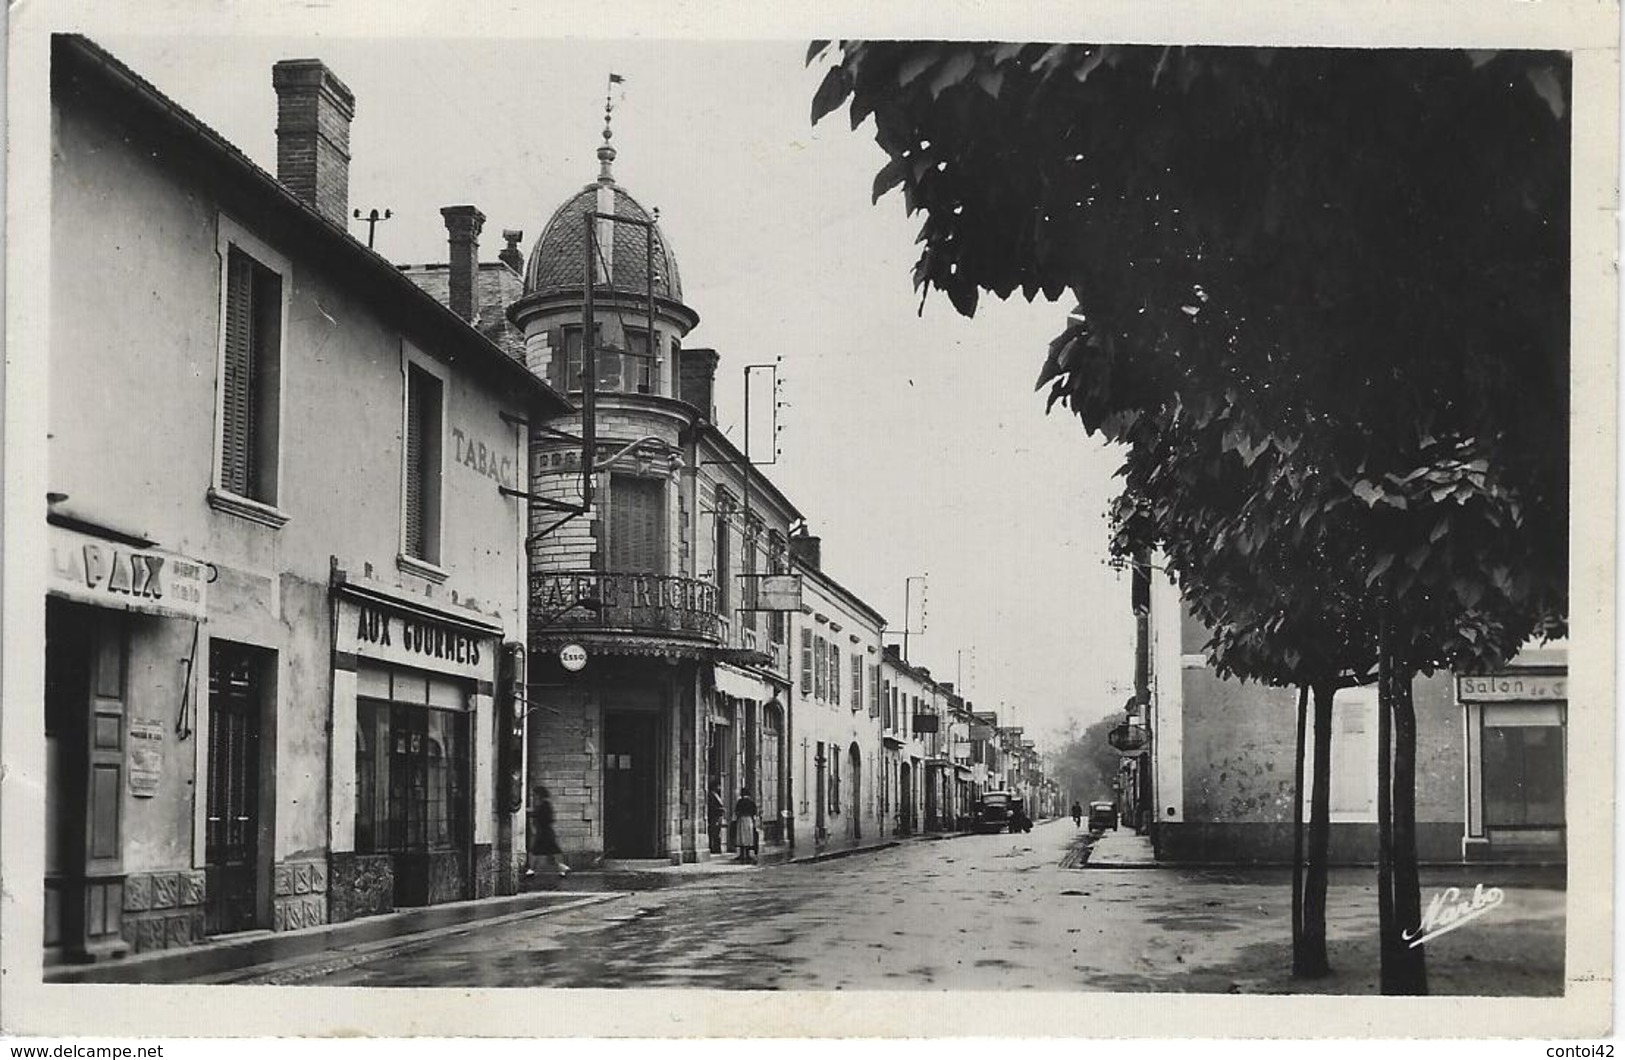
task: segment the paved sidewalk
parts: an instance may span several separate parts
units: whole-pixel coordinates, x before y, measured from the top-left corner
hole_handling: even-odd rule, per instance
[[[1105,833],[1094,843],[1085,863],[1087,867],[1116,868],[1148,868],[1158,866],[1151,840],[1147,837],[1119,827],[1115,830]]]
[[[45,970],[46,983],[169,982],[226,975],[246,968],[308,958],[345,947],[389,946],[416,936],[434,936],[505,917],[536,916],[619,897],[626,892],[584,894],[555,891],[536,891],[522,894],[451,903],[370,916],[346,922],[284,932],[264,930],[217,938],[182,948],[146,953],[96,964],[56,966]]]
[[[528,892],[411,909],[292,931],[277,932],[262,930],[216,938],[185,947],[147,953],[95,964],[55,966],[44,972],[47,983],[103,983],[228,982],[269,969],[286,969],[297,975],[305,968],[326,971],[329,964],[401,948],[412,948],[483,925],[546,915],[642,892],[731,877],[782,864],[806,864],[883,850],[905,844],[952,838],[965,833],[938,833],[899,838],[793,857],[788,848],[764,849],[760,864],[741,864],[730,855],[710,856],[697,862],[680,864],[609,864],[603,868],[575,870],[562,880],[543,872],[533,879]]]

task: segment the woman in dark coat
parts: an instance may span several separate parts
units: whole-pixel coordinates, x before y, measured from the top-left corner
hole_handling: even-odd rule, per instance
[[[734,810],[738,859],[743,862],[756,862],[759,850],[758,807],[747,789],[741,789],[740,796],[735,805]]]
[[[570,870],[561,857],[561,849],[554,830],[554,814],[548,790],[544,787],[539,787],[534,794],[532,813],[533,833],[530,837],[529,850],[532,856],[546,857],[554,864],[558,877],[562,879],[568,875]],[[527,870],[527,876],[534,875],[534,868]]]

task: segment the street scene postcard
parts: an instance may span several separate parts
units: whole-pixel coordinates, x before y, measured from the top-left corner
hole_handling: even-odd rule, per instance
[[[949,5],[929,24],[868,12],[570,6],[538,12],[254,4],[237,11],[63,4],[14,11],[10,55],[5,413],[3,1030],[11,1035],[220,1037],[1520,1037],[1600,1041],[1612,1022],[1619,15],[1614,4]]]

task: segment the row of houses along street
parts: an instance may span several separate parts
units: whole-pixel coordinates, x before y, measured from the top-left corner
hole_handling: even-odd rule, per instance
[[[764,859],[850,848],[898,835],[962,829],[981,791],[1011,789],[1043,817],[1060,809],[1032,741],[900,651],[894,625],[822,567],[816,526],[714,423],[718,352],[681,345],[698,320],[655,217],[617,182],[607,113],[597,178],[556,208],[527,254],[515,229],[494,261],[480,260],[485,218],[474,205],[446,206],[448,262],[398,267],[351,235],[347,179],[354,99],[338,75],[313,59],[276,64],[278,171],[274,177],[91,40],[63,35],[53,41],[48,583],[45,680],[45,960],[54,964],[169,949],[251,929],[289,930],[520,890],[527,861],[527,819],[547,788],[565,861],[576,867],[701,861],[731,853],[731,837],[713,833],[706,793],[752,793],[762,810]]]

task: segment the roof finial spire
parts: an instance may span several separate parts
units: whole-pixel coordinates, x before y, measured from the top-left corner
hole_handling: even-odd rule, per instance
[[[612,164],[616,156],[616,150],[610,143],[613,134],[611,126],[613,106],[613,93],[615,85],[624,83],[624,79],[621,75],[611,72],[608,76],[609,87],[606,92],[606,100],[604,114],[605,122],[602,136],[605,143],[597,149],[597,155],[601,163],[601,170],[598,180],[604,184],[614,184]]]

